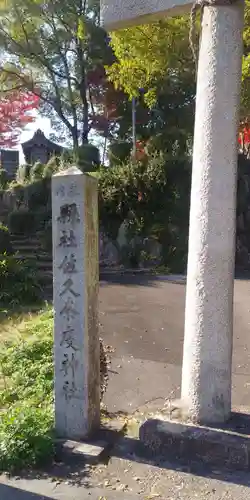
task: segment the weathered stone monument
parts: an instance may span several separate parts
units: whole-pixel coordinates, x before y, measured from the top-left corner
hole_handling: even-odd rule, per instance
[[[86,437],[99,425],[100,415],[100,360],[97,309],[99,278],[98,251],[98,210],[97,179],[84,174],[74,166],[67,170],[54,175],[52,179],[53,263],[54,327],[55,381],[55,421],[56,431],[59,436],[74,439],[80,439]]]
[[[243,20],[244,5],[243,1],[218,0],[199,2],[204,7],[198,68],[192,180],[189,247],[186,304],[182,386],[182,404],[191,420],[199,422],[223,422],[229,418],[231,410],[231,383],[234,263],[235,245],[235,220],[237,157],[237,134],[241,72]],[[173,15],[191,9],[190,0],[101,0],[103,22],[107,29],[112,30],[155,20],[166,14]]]

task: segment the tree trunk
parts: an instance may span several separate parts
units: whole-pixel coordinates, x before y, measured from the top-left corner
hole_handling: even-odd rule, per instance
[[[73,146],[73,151],[76,152],[77,152],[78,148],[79,148],[78,133],[77,129],[76,127],[72,127],[71,134],[72,132]]]
[[[80,92],[82,103],[83,121],[82,128],[81,145],[88,144],[89,124],[89,107],[87,97],[87,85],[85,73],[84,71],[82,78],[80,89]]]

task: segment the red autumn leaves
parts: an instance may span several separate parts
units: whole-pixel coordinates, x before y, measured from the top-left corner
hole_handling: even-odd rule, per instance
[[[16,92],[9,93],[3,96],[0,100],[0,147],[5,147],[7,148],[16,146],[18,142],[19,134],[27,124],[33,122],[35,119],[31,112],[38,107],[39,102],[39,98],[30,92],[23,92],[14,91]]]

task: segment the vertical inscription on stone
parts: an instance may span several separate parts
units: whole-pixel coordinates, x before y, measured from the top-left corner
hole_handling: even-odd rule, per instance
[[[66,401],[77,398],[77,389],[75,381],[75,372],[78,363],[76,351],[77,352],[75,335],[76,335],[74,320],[79,315],[79,311],[80,304],[71,298],[77,299],[82,295],[74,290],[74,281],[71,276],[73,272],[77,274],[75,254],[70,253],[69,248],[73,247],[77,248],[77,239],[74,228],[75,224],[80,222],[79,210],[76,203],[64,203],[59,206],[60,214],[57,218],[57,223],[59,227],[59,247],[62,247],[65,253],[61,262],[58,267],[58,270],[65,275],[61,288],[59,291],[59,297],[63,298],[62,305],[59,313],[65,323],[63,324],[62,339],[60,343],[62,361],[61,362],[61,370],[64,379],[63,384],[63,394]],[[65,189],[60,188],[58,191],[61,195],[62,200],[65,196]],[[68,352],[62,352],[66,349],[70,351],[70,355]],[[63,228],[67,225],[67,229]]]
[[[56,430],[59,436],[75,439],[86,437],[99,423],[100,400],[99,395],[99,341],[97,323],[98,264],[97,259],[98,224],[97,211],[93,212],[97,198],[97,182],[91,183],[91,179],[73,166],[65,172],[53,176],[52,183],[53,250],[53,280],[55,321],[54,323],[55,381],[55,414]]]

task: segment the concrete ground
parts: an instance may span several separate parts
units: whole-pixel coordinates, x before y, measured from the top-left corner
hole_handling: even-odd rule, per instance
[[[174,283],[165,278],[161,280],[147,277],[128,276],[121,278],[114,276],[105,282],[101,282],[100,293],[100,311],[101,333],[106,343],[110,344],[115,350],[112,359],[112,371],[110,375],[110,385],[106,400],[108,407],[130,412],[147,401],[155,401],[156,407],[160,405],[160,398],[179,397],[181,375],[183,334],[184,326],[185,286],[183,279],[176,278]],[[233,377],[232,399],[234,407],[243,406],[250,406],[250,280],[235,280],[234,307],[234,332]]]
[[[182,279],[179,283],[151,277],[128,276],[124,277],[112,276],[100,284],[100,311],[101,333],[106,343],[113,347],[109,386],[105,399],[108,409],[115,412],[126,412],[130,415],[135,412],[162,409],[167,400],[173,399],[179,395],[181,370],[185,295],[185,286]],[[87,464],[81,467],[56,466],[45,473],[27,475],[17,478],[9,478],[3,475],[0,479],[0,500],[84,500],[90,498],[94,500],[131,500],[159,498],[161,500],[193,500],[193,498],[215,500],[227,499],[250,500],[250,475],[245,473],[226,473],[221,470],[211,470],[201,467],[182,468],[176,464],[164,462],[156,463],[140,458],[135,451],[136,443],[132,436],[122,439],[112,451],[112,455],[106,464],[100,464],[94,467]],[[242,409],[250,407],[250,281],[235,280],[235,300],[233,379],[233,407]]]
[[[69,475],[63,478],[57,474],[56,478],[52,475],[10,479],[4,477],[0,478],[0,500],[128,500],[148,500],[152,499],[165,500],[214,500],[250,500],[250,485],[249,474],[222,474],[217,469],[211,472],[198,470],[183,470],[166,462],[162,463],[160,467],[149,464],[139,463],[126,459],[112,458],[108,466],[101,465],[88,471],[78,470],[73,477]]]

